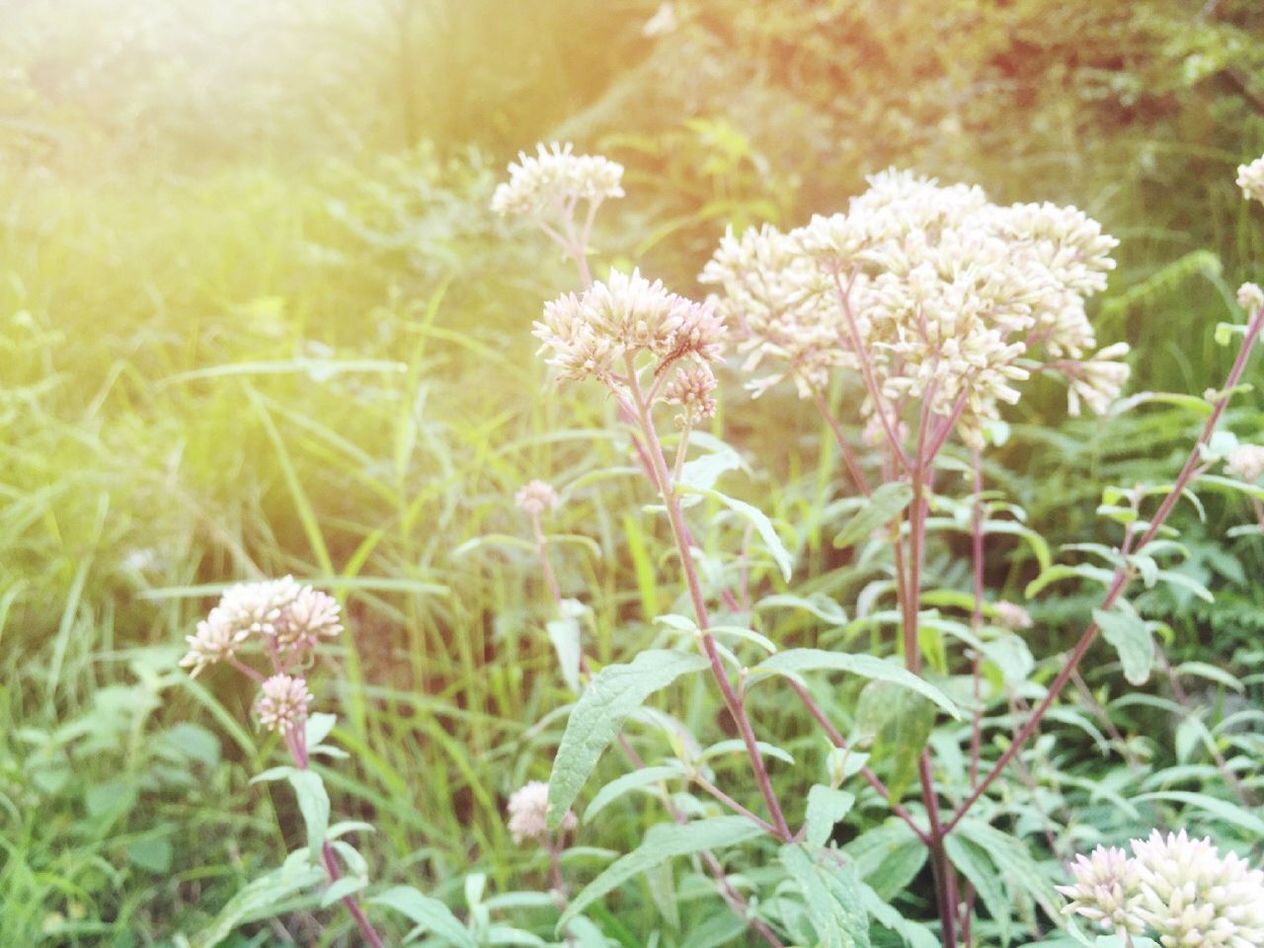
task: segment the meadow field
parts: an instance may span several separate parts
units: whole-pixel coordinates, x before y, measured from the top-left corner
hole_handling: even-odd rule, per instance
[[[724,946],[1264,945],[1264,406],[1255,341],[1264,321],[1264,82],[1264,6],[1252,0],[325,0],[0,0],[0,946],[560,945],[692,948]]]

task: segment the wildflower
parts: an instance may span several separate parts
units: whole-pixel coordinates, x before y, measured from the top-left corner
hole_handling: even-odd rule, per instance
[[[531,781],[512,794],[508,803],[508,819],[507,826],[515,843],[520,845],[525,840],[544,841],[548,835],[547,817],[548,805],[548,784],[542,781]],[[574,812],[568,811],[562,822],[562,831],[570,831],[578,824]]]
[[[724,333],[723,323],[710,305],[697,303],[668,291],[658,279],[650,283],[635,270],[630,276],[612,270],[607,282],[596,282],[581,295],[566,294],[547,304],[541,320],[536,323],[534,333],[542,342],[541,352],[548,353],[547,361],[559,370],[561,380],[595,379],[606,381],[624,368],[627,358],[648,352],[658,361],[660,368],[677,359],[688,358],[698,362],[715,361],[720,356]]]
[[[624,167],[601,156],[577,155],[573,153],[573,145],[553,143],[547,147],[539,143],[536,156],[519,153],[518,162],[509,164],[509,180],[498,185],[493,194],[491,208],[501,215],[544,216],[551,214],[568,218],[576,202],[583,200],[594,206],[607,198],[619,198],[625,194],[620,184]]]
[[[994,615],[999,623],[1010,630],[1017,631],[1030,629],[1034,623],[1027,610],[1018,604],[1007,601],[1002,601],[995,604],[994,609]]]
[[[1057,886],[1058,891],[1071,900],[1063,911],[1068,914],[1077,914],[1094,922],[1107,931],[1121,930],[1139,935],[1145,928],[1136,906],[1140,885],[1140,875],[1137,867],[1123,849],[1098,846],[1090,856],[1079,855],[1069,868],[1075,884]]]
[[[1259,201],[1264,204],[1264,155],[1249,163],[1239,166],[1236,182],[1246,199]]]
[[[1147,840],[1131,840],[1131,858],[1123,850],[1098,847],[1090,857],[1079,856],[1070,869],[1076,884],[1057,888],[1072,900],[1064,911],[1091,919],[1108,930],[1122,929],[1130,933],[1151,935],[1166,948],[1197,945],[1230,948],[1253,948],[1264,943],[1264,871],[1254,870],[1236,854],[1221,855],[1209,839],[1190,839],[1184,831],[1165,835],[1155,829]]]
[[[650,19],[642,26],[642,35],[647,38],[655,38],[669,34],[675,31],[679,26],[674,4],[665,0]]]
[[[195,634],[185,637],[190,649],[179,663],[181,667],[189,668],[191,676],[195,677],[207,666],[233,657],[237,649],[249,636],[249,630],[233,624],[220,608],[214,608],[206,619],[198,622]]]
[[[691,426],[706,418],[713,417],[718,404],[712,394],[718,384],[714,374],[708,366],[701,365],[690,368],[681,367],[675,376],[664,389],[664,399],[669,404],[680,406],[683,410],[679,420],[681,424]]]
[[[326,593],[316,590],[310,586],[303,586],[281,615],[276,624],[276,640],[279,647],[293,649],[314,647],[321,638],[333,638],[344,630],[340,620],[340,607],[336,599]]]
[[[1253,314],[1264,308],[1264,289],[1254,283],[1247,282],[1241,285],[1237,292],[1237,302],[1249,314]]]
[[[1019,400],[1019,385],[1038,367],[1067,377],[1070,405],[1103,412],[1127,378],[1123,346],[1109,346],[1090,358],[1097,341],[1085,311],[1085,299],[1104,288],[1116,241],[1079,209],[1046,204],[994,205],[977,186],[947,185],[907,172],[887,171],[869,178],[869,190],[851,200],[847,213],[813,217],[807,225],[787,233],[768,226],[725,237],[698,279],[718,288],[714,305],[742,331],[739,350],[748,354],[748,370],[767,359],[784,365],[782,372],[751,383],[757,392],[785,377],[793,378],[803,398],[821,391],[836,368],[868,369],[880,396],[893,404],[927,398],[934,415],[959,418],[959,430],[970,443],[980,442],[983,424],[998,416],[998,405]],[[861,408],[867,415],[876,412],[870,396]]]
[[[302,724],[307,719],[307,707],[314,700],[303,678],[277,673],[264,681],[254,707],[255,713],[261,725],[266,729],[285,734]]]
[[[558,507],[560,501],[556,492],[552,486],[541,480],[535,479],[526,484],[515,493],[515,503],[522,511],[530,516],[539,516]]]
[[[1256,483],[1264,473],[1264,446],[1247,444],[1242,444],[1233,448],[1229,455],[1226,465],[1226,471],[1236,477],[1248,483]]]
[[[1137,913],[1157,935],[1163,946],[1201,945],[1243,948],[1264,944],[1264,872],[1250,869],[1247,863],[1235,854],[1221,856],[1209,839],[1189,839],[1184,830],[1166,836],[1155,830],[1148,839],[1131,841],[1139,888]]]

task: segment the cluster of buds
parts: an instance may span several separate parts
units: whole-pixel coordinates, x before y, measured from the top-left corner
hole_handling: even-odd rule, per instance
[[[1125,344],[1096,351],[1096,337],[1085,312],[1085,299],[1104,288],[1117,241],[1102,233],[1100,225],[1075,208],[1044,204],[994,205],[978,187],[948,186],[902,171],[873,175],[867,192],[851,200],[847,213],[814,217],[808,225],[785,233],[769,226],[725,237],[699,279],[717,287],[716,304],[722,314],[741,329],[749,369],[771,360],[777,368],[751,385],[757,392],[789,376],[804,397],[823,390],[836,367],[871,371],[881,396],[899,409],[912,400],[927,400],[936,416],[960,416],[959,429],[970,444],[980,442],[983,423],[998,416],[998,404],[1018,401],[1018,385],[1039,369],[1062,376],[1071,384],[1070,409],[1104,410],[1126,381]],[[864,410],[876,411],[870,398]]]
[[[1251,948],[1264,944],[1264,871],[1253,869],[1236,854],[1221,855],[1209,839],[1190,839],[1185,832],[1163,834],[1156,830],[1147,839],[1130,841],[1131,857],[1122,849],[1099,847],[1089,856],[1079,856],[1069,868],[1075,883],[1057,888],[1071,900],[1064,911],[1090,920],[1105,930],[1150,935],[1166,948],[1191,945]]]
[[[1264,446],[1249,444],[1242,444],[1234,447],[1228,457],[1225,468],[1227,472],[1245,482],[1255,484],[1264,474]]]
[[[1264,155],[1249,163],[1239,166],[1236,182],[1246,199],[1258,201],[1264,204]]]
[[[547,822],[548,800],[548,784],[542,781],[531,781],[512,794],[508,802],[508,815],[507,826],[515,843],[519,845],[528,840],[546,844],[550,835]],[[572,831],[579,824],[573,811],[567,811],[560,828],[564,832]]]
[[[554,510],[559,506],[560,500],[554,488],[548,483],[538,479],[534,479],[523,486],[515,494],[515,500],[516,506],[530,517],[539,517],[546,513]]]
[[[190,649],[180,662],[194,677],[211,664],[228,661],[262,683],[255,707],[256,716],[265,728],[285,734],[305,720],[312,697],[303,678],[289,673],[299,667],[320,641],[337,636],[343,630],[339,604],[334,598],[288,576],[281,579],[239,584],[228,589],[205,619],[197,623],[195,634],[185,637]],[[274,674],[266,678],[240,660],[239,654],[250,649],[260,650],[268,657]]]

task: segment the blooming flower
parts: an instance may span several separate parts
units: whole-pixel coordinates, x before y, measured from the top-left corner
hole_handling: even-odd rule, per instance
[[[276,624],[276,639],[279,646],[292,649],[313,647],[322,637],[331,638],[340,634],[343,629],[340,619],[340,605],[331,595],[304,585],[282,613]]]
[[[1131,840],[1131,858],[1123,850],[1098,847],[1090,857],[1079,856],[1070,869],[1076,883],[1057,888],[1071,899],[1064,911],[1088,918],[1109,930],[1122,929],[1134,934],[1149,934],[1166,948],[1182,946],[1222,946],[1226,948],[1256,948],[1264,943],[1264,871],[1251,869],[1237,854],[1221,855],[1209,839],[1190,839],[1184,831],[1165,835],[1156,830],[1146,839]]]
[[[212,609],[207,619],[197,622],[195,635],[185,637],[190,649],[179,663],[181,667],[189,668],[191,676],[195,677],[207,666],[233,657],[237,649],[249,636],[250,632],[231,623],[220,608]]]
[[[255,713],[261,725],[267,729],[284,735],[304,722],[307,717],[307,709],[313,698],[304,679],[284,674],[275,674],[264,681],[254,707]]]
[[[1247,200],[1255,200],[1264,203],[1264,155],[1249,163],[1239,166],[1236,182]]]
[[[548,798],[548,784],[542,781],[531,781],[513,793],[508,802],[508,817],[507,826],[515,843],[520,844],[526,840],[542,841],[547,838],[549,832],[547,824]],[[577,819],[572,811],[568,811],[562,822],[562,831],[573,830],[577,824]]]
[[[719,359],[725,326],[711,306],[691,301],[668,291],[658,279],[650,283],[635,270],[630,276],[612,270],[607,282],[596,282],[581,295],[566,294],[547,304],[534,332],[543,344],[540,351],[547,354],[548,363],[558,369],[560,380],[598,379],[609,380],[613,374],[624,369],[626,358],[649,352],[661,366],[684,357],[703,363]]]
[[[748,369],[768,359],[784,367],[779,373],[751,383],[757,393],[784,376],[792,377],[804,398],[824,388],[835,368],[868,369],[882,398],[899,410],[911,400],[927,399],[938,417],[960,417],[961,432],[972,443],[980,442],[982,424],[998,415],[998,404],[1016,402],[1020,384],[1037,368],[1063,375],[1070,382],[1069,408],[1103,411],[1126,381],[1125,345],[1110,346],[1089,357],[1097,342],[1085,310],[1085,298],[1103,290],[1116,241],[1079,209],[1045,204],[994,205],[977,186],[947,185],[906,172],[890,171],[871,177],[869,190],[851,200],[847,213],[813,217],[807,225],[785,234],[769,226],[724,238],[699,280],[716,286],[715,305],[743,333],[739,348],[748,354]],[[862,408],[869,415],[876,410],[869,397]]]
[[[1238,304],[1251,315],[1264,308],[1264,289],[1254,283],[1247,282],[1241,285],[1238,290],[1236,296]]]
[[[623,166],[600,156],[575,155],[572,144],[553,143],[547,147],[539,143],[535,157],[519,152],[518,162],[509,164],[509,180],[498,185],[493,194],[491,206],[496,213],[503,215],[546,216],[552,215],[568,218],[576,202],[583,200],[595,205],[607,198],[619,198],[625,194],[621,186]]]
[[[1016,631],[1030,629],[1034,623],[1027,610],[1018,604],[1007,601],[1000,601],[995,604],[994,613],[997,621],[1008,629]]]
[[[536,479],[531,481],[518,490],[515,494],[515,503],[524,512],[531,516],[538,516],[547,511],[556,509],[559,504],[559,498],[553,487],[544,481]]]
[[[1248,444],[1242,444],[1233,448],[1229,455],[1226,465],[1226,471],[1236,477],[1249,483],[1256,483],[1264,473],[1264,446]]]

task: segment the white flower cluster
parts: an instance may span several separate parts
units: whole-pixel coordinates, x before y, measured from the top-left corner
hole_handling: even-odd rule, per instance
[[[678,359],[689,359],[701,365],[719,359],[726,329],[711,305],[697,303],[668,291],[659,280],[649,282],[636,271],[628,275],[612,270],[606,282],[596,282],[580,295],[568,293],[546,304],[541,320],[535,323],[534,335],[540,339],[549,364],[557,368],[561,380],[597,379],[605,382],[625,368],[626,359],[647,352],[657,361],[659,371]]]
[[[231,658],[250,638],[261,639],[282,652],[291,652],[313,647],[320,639],[338,635],[342,630],[339,604],[331,596],[299,583],[288,576],[281,579],[235,585],[226,591],[206,619],[199,622],[194,635],[185,637],[190,649],[179,663],[195,676],[209,665]]]
[[[539,516],[558,507],[560,501],[556,492],[552,486],[541,480],[535,479],[520,488],[515,494],[515,502],[519,509],[530,516]]]
[[[1264,203],[1264,155],[1249,163],[1239,166],[1236,183],[1248,200],[1254,200]]]
[[[498,185],[493,194],[491,207],[497,214],[506,215],[569,217],[575,205],[582,200],[594,206],[607,198],[619,198],[625,194],[621,186],[623,166],[604,157],[574,154],[572,143],[547,145],[538,144],[535,157],[520,152],[518,162],[509,164],[509,180]]]
[[[1264,308],[1264,289],[1254,283],[1247,282],[1240,286],[1236,295],[1237,302],[1249,315],[1253,315]]]
[[[1104,289],[1116,241],[1077,208],[1044,204],[994,205],[978,187],[941,185],[908,172],[890,171],[871,177],[869,190],[851,201],[847,213],[815,217],[806,226],[784,233],[770,226],[725,237],[699,279],[718,288],[716,304],[722,315],[742,329],[750,369],[767,359],[780,364],[775,373],[752,384],[756,392],[790,375],[804,397],[824,387],[835,367],[869,368],[882,397],[899,409],[912,400],[928,399],[935,414],[949,416],[961,409],[963,435],[977,442],[982,421],[996,417],[999,402],[1015,403],[1020,394],[1015,386],[1037,368],[1053,371],[1071,382],[1070,410],[1083,404],[1100,411],[1117,395],[1127,376],[1122,343],[1095,353],[1096,337],[1085,311],[1085,298]]]
[[[1255,484],[1264,474],[1264,446],[1249,444],[1241,444],[1234,447],[1229,454],[1225,468],[1227,472],[1245,482]]]
[[[304,678],[277,673],[262,682],[259,695],[253,707],[262,727],[284,735],[303,723],[307,719],[308,707],[313,699]]]
[[[1264,943],[1264,871],[1253,869],[1236,854],[1221,855],[1209,839],[1190,839],[1185,832],[1163,834],[1156,830],[1145,840],[1131,840],[1131,857],[1121,849],[1097,848],[1090,857],[1080,856],[1070,868],[1075,884],[1057,888],[1071,900],[1064,911],[1090,919],[1106,930],[1122,930],[1134,934],[1149,934],[1166,948],[1197,945],[1230,948],[1257,948]]]
[[[994,615],[999,624],[1013,631],[1029,630],[1033,625],[1033,621],[1029,612],[1023,607],[1015,603],[1007,601],[1000,601],[994,605]]]
[[[669,404],[679,406],[682,410],[677,422],[683,427],[695,425],[702,420],[714,416],[718,404],[713,394],[717,386],[716,376],[707,365],[697,365],[689,367],[680,367],[664,390],[664,400]]]
[[[531,781],[513,793],[508,802],[508,817],[507,826],[516,845],[528,840],[544,841],[549,833],[547,822],[548,798],[548,784],[541,781]],[[562,831],[572,831],[577,825],[577,819],[573,811],[568,811],[562,822]]]

